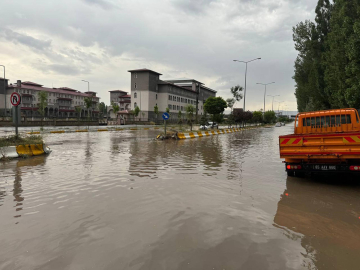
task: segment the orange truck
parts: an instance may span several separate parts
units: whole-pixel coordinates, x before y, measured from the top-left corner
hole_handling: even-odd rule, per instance
[[[289,176],[301,176],[306,173],[321,172],[325,172],[356,173],[360,173],[360,130],[359,115],[356,109],[348,108],[350,109],[338,109],[301,113],[296,116],[294,127],[294,134],[282,136],[279,137],[280,158],[284,159],[285,167],[286,171]]]

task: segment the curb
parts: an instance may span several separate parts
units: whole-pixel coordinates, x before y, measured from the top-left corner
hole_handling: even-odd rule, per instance
[[[26,134],[34,135],[37,134],[57,134],[66,133],[85,132],[97,132],[116,131],[121,131],[128,130],[132,131],[141,130],[156,130],[160,129],[160,127],[157,127],[153,128],[115,128],[105,129],[87,130],[62,130],[44,131],[40,132],[40,131],[27,132]]]
[[[208,131],[201,131],[185,133],[177,133],[178,138],[181,139],[190,139],[194,138],[210,136],[222,134],[237,132],[242,130],[244,129],[238,128],[233,128],[229,129],[216,130]]]
[[[44,144],[26,144],[28,145],[23,145],[4,147],[0,148],[0,152],[1,158],[16,158],[22,156],[37,156],[51,153],[51,151],[49,147],[48,147]]]

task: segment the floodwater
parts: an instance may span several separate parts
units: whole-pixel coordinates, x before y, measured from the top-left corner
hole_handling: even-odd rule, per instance
[[[278,135],[291,133],[293,127],[264,128],[204,138],[178,141],[154,141],[156,131],[136,131],[54,134],[46,136],[46,141],[54,151],[49,155],[0,163],[0,270],[27,269],[55,270],[102,269],[110,270],[125,269],[227,269],[359,269],[360,239],[360,185],[354,179],[345,181],[343,177],[317,177],[310,179],[287,177],[278,155]]]

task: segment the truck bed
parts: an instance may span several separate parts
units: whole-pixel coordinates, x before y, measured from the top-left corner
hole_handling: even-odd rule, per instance
[[[279,137],[280,157],[285,158],[286,162],[300,160],[322,160],[326,159],[330,162],[338,162],[350,159],[359,159],[360,151],[360,132],[350,132],[348,133],[313,134],[306,135],[302,134],[296,134],[281,136]]]

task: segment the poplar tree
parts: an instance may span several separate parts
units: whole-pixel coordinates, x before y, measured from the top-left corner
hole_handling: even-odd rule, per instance
[[[325,56],[326,62],[326,68],[325,79],[327,87],[326,90],[331,97],[331,104],[333,108],[353,107],[360,108],[360,54],[359,50],[360,42],[360,0],[338,0],[335,1],[330,22],[331,27],[331,31],[328,36],[327,42],[328,50]]]

